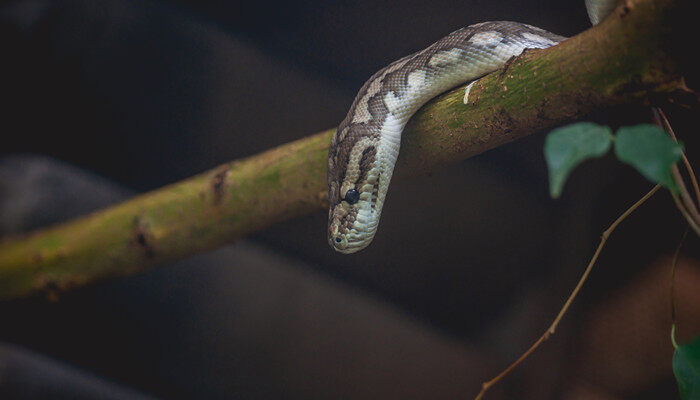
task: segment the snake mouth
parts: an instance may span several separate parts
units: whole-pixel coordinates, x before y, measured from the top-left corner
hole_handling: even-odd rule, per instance
[[[352,227],[344,232],[340,232],[336,229],[331,229],[328,238],[329,245],[336,251],[345,254],[349,254],[357,252],[367,247],[372,242],[376,229],[376,225],[366,226],[360,224],[360,226]]]
[[[336,236],[332,241],[331,246],[338,252],[345,254],[350,254],[355,253],[365,248],[369,243],[369,241],[353,241],[349,242],[346,237],[340,236]]]
[[[376,230],[376,225],[374,216],[375,212],[368,200],[362,207],[351,207],[342,203],[335,207],[332,213],[331,222],[328,228],[328,244],[336,251],[345,254],[354,253],[363,249],[370,244]]]

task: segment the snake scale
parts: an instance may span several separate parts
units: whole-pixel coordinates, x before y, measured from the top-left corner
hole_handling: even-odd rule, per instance
[[[506,21],[494,21],[476,24],[455,31],[425,49],[395,61],[373,75],[360,89],[345,119],[341,122],[331,140],[328,159],[329,212],[328,241],[333,248],[342,253],[353,253],[366,247],[374,238],[399,150],[402,131],[412,115],[430,99],[449,89],[481,77],[502,67],[508,59],[530,48],[543,49],[554,45],[566,38],[526,24]],[[596,24],[612,11],[617,0],[585,0],[591,23]]]

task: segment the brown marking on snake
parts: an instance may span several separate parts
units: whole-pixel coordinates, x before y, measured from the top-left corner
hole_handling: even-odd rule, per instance
[[[378,200],[378,195],[379,187],[381,179],[381,174],[378,174],[377,179],[373,186],[371,200],[371,207],[373,210],[376,209],[376,204]]]
[[[368,173],[373,166],[376,156],[376,146],[369,146],[363,150],[359,165],[360,171],[358,178],[356,181],[356,188],[362,182],[366,181]]]
[[[384,89],[383,81],[386,75],[403,67],[409,60],[412,56],[412,55],[396,61],[374,74],[362,87],[351,107],[349,115],[353,115],[352,123],[366,123],[370,121],[372,117],[371,113],[369,110],[369,101],[375,97],[380,92]]]

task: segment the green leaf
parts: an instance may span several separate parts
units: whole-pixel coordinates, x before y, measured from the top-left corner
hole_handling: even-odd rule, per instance
[[[673,370],[675,376],[678,384],[679,391],[683,400],[696,400],[700,399],[700,335],[690,343],[684,344],[679,346],[675,349],[672,362]]]
[[[609,127],[587,122],[581,122],[555,129],[547,136],[544,147],[545,156],[549,171],[550,193],[553,198],[558,198],[561,194],[565,181],[572,170],[579,164],[587,159],[602,156],[610,149],[612,137],[612,132]]]
[[[682,145],[675,142],[659,127],[647,124],[628,127],[623,127],[618,130],[615,147],[615,152],[619,160],[631,165],[649,180],[662,185],[675,193],[678,189],[671,173],[671,166],[680,160],[683,149]]]

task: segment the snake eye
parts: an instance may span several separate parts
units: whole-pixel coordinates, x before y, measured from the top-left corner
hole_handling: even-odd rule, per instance
[[[346,192],[344,200],[351,205],[357,203],[359,200],[360,195],[358,191],[355,189],[350,189]]]

